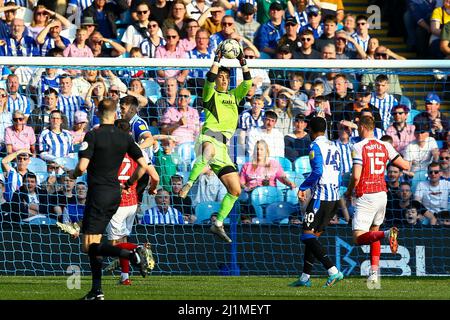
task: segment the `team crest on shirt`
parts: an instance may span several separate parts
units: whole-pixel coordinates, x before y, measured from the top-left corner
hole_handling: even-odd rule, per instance
[[[145,130],[146,128],[145,124],[141,124],[140,126],[139,124],[139,129],[141,130]]]
[[[79,151],[83,151],[87,149],[88,147],[88,142],[84,141],[85,142],[82,142],[80,147],[79,150]]]
[[[309,154],[309,157],[312,161],[314,159],[315,155],[314,150],[311,150]]]

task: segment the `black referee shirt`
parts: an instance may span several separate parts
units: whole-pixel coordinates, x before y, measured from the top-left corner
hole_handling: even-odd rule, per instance
[[[116,190],[119,187],[118,172],[125,154],[127,154],[136,161],[143,156],[142,151],[129,134],[122,131],[111,124],[103,124],[98,127],[90,131],[86,134],[79,151],[79,158],[91,159],[87,169],[88,179],[88,185],[89,189],[94,186],[109,187]]]

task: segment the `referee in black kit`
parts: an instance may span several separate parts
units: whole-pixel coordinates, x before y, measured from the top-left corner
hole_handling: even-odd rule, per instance
[[[97,113],[100,119],[100,126],[90,131],[86,134],[79,151],[79,160],[74,170],[69,173],[70,179],[75,179],[83,174],[87,169],[88,179],[88,192],[82,227],[82,250],[89,255],[92,277],[92,290],[81,300],[104,300],[104,295],[101,288],[102,262],[103,256],[120,257],[127,259],[134,265],[138,267],[142,276],[146,276],[147,262],[141,246],[132,251],[116,247],[106,243],[101,243],[102,235],[111,219],[118,209],[121,199],[121,188],[118,178],[119,168],[126,153],[137,162],[138,166],[123,188],[127,189],[143,175],[146,170],[147,165],[141,150],[130,135],[118,129],[114,125],[117,104],[110,99],[104,99],[99,104]]]

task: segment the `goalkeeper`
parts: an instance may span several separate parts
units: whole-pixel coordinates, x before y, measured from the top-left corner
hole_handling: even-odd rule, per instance
[[[194,183],[208,164],[227,189],[227,193],[223,198],[216,222],[211,227],[211,232],[217,235],[225,241],[232,242],[224,230],[223,222],[233,207],[241,192],[240,182],[237,168],[229,156],[227,145],[236,130],[238,119],[238,107],[240,100],[246,96],[252,85],[252,79],[244,57],[242,47],[237,58],[242,68],[244,82],[234,89],[229,90],[230,80],[230,69],[220,66],[220,60],[222,55],[220,44],[215,53],[215,59],[206,77],[202,95],[205,114],[205,121],[195,145],[196,159],[188,180],[179,193],[180,197],[185,198]]]

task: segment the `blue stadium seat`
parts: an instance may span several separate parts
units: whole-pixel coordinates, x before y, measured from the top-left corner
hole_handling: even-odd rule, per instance
[[[195,208],[195,212],[197,219],[195,223],[200,224],[205,220],[209,219],[212,213],[217,212],[219,211],[221,203],[219,202],[210,201],[208,202],[200,202]]]
[[[311,169],[309,156],[304,156],[297,158],[294,163],[294,167],[296,172],[300,174],[307,175],[311,172]]]
[[[161,97],[161,88],[159,84],[156,81],[152,80],[147,80],[141,79],[142,84],[144,89],[145,89],[145,95],[148,96],[152,96]]]
[[[39,216],[33,217],[28,221],[23,221],[22,224],[42,225],[56,225],[56,220],[40,215]]]
[[[411,100],[406,96],[402,95],[400,99],[399,104],[405,105],[411,110],[413,106],[412,105]]]
[[[444,146],[444,141],[442,140],[436,140],[436,144],[437,143],[439,149],[442,149]]]
[[[117,38],[115,38],[119,41],[121,41],[121,39],[126,30],[126,28],[118,28],[117,31]]]
[[[298,195],[298,189],[289,189],[286,193],[285,197],[285,201],[292,204],[297,204],[299,203],[297,193]]]
[[[236,156],[236,160],[235,161],[238,167],[239,173],[241,170],[241,169],[245,163],[249,161],[247,157],[245,156]]]
[[[418,183],[422,181],[426,181],[428,178],[428,174],[426,170],[419,170],[421,171],[416,171],[413,178],[412,177],[411,186],[411,190],[413,194],[415,193],[416,189]]]
[[[292,171],[292,162],[288,159],[284,157],[270,157],[270,158],[278,161],[281,165],[284,171]]]
[[[28,170],[36,174],[41,173],[47,172],[47,165],[45,161],[39,158],[31,157],[30,159],[30,163],[28,167]]]
[[[271,204],[267,206],[266,211],[266,222],[269,223],[278,223],[285,218],[287,218],[291,215],[293,214],[297,214],[299,212],[299,208],[296,206],[288,202],[277,202]]]
[[[55,159],[54,158],[54,162],[61,166],[62,166],[71,170],[75,169],[75,167],[78,161],[78,159],[66,157],[60,157]]]
[[[407,124],[413,124],[413,121],[414,117],[421,113],[421,111],[419,110],[411,109],[409,113],[408,114],[407,121],[406,119]]]
[[[176,147],[176,152],[178,155],[180,159],[179,170],[184,171],[189,171],[191,162],[195,159],[195,149],[194,151],[195,143],[193,142],[184,142],[186,143],[182,143]]]
[[[251,193],[251,205],[255,208],[256,216],[264,221],[265,217],[265,208],[271,203],[283,201],[283,195],[281,191],[277,187],[269,186],[261,186],[254,189]]]

